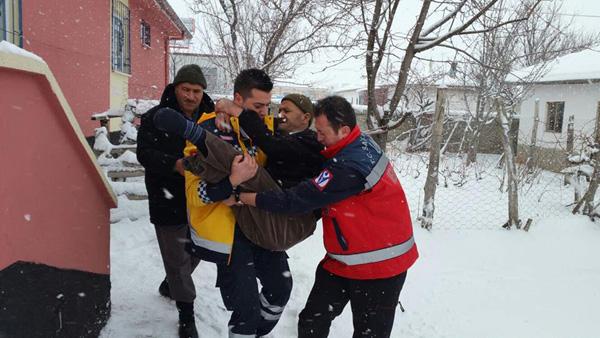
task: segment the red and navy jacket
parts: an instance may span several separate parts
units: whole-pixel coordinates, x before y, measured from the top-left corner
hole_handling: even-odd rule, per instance
[[[361,133],[357,125],[348,136],[333,146],[324,150],[323,154],[327,159],[323,169],[317,177],[303,182],[296,187],[279,192],[268,191],[257,194],[256,203],[258,208],[274,212],[301,213],[322,207],[324,244],[328,253],[322,262],[325,269],[336,275],[353,279],[376,279],[393,277],[406,271],[416,260],[418,256],[417,248],[414,242],[411,219],[405,194],[389,160],[369,136]]]

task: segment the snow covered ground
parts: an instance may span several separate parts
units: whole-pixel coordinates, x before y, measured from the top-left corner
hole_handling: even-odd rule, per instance
[[[513,230],[509,231],[497,228],[506,207],[500,195],[493,195],[498,189],[498,177],[491,169],[480,170],[478,181],[459,186],[451,184],[446,188],[438,187],[440,195],[438,220],[453,214],[470,213],[465,217],[434,223],[433,232],[428,232],[415,225],[415,236],[421,256],[409,273],[401,298],[406,313],[398,310],[392,337],[596,337],[600,335],[600,286],[600,225],[589,221],[586,217],[571,215],[565,206],[570,193],[556,183],[557,175],[544,173],[537,178],[542,193],[533,200],[543,202],[533,212],[536,216],[530,231]],[[112,211],[111,257],[112,315],[100,337],[177,337],[177,315],[174,302],[159,296],[157,290],[164,273],[153,228],[149,222],[146,201],[131,201],[120,197],[119,208]],[[271,337],[295,337],[297,317],[303,306],[313,282],[315,267],[324,254],[319,226],[314,235],[288,251],[294,284],[291,300]],[[213,264],[202,262],[194,273],[197,291],[196,321],[202,337],[227,337],[227,323],[229,316],[215,287],[216,270]],[[417,157],[401,157],[396,160],[396,168],[406,189],[415,217],[424,174],[415,174],[420,165]],[[352,323],[349,307],[333,324],[330,337],[352,337]],[[475,221],[487,224],[474,227]],[[464,204],[470,208],[456,209]]]

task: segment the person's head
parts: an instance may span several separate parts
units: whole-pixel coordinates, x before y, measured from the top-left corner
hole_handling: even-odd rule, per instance
[[[243,108],[255,111],[262,117],[268,114],[269,105],[271,101],[271,91],[273,87],[273,83],[267,74],[263,70],[251,68],[241,71],[236,78],[234,82],[234,102]]]
[[[304,130],[311,125],[314,107],[310,99],[304,95],[298,94],[287,94],[281,101],[279,108],[279,115],[285,119],[285,121],[279,124],[279,129],[288,132],[296,132]]]
[[[180,68],[175,77],[173,82],[176,98],[180,109],[186,114],[191,116],[198,108],[201,103],[204,91],[207,87],[207,83],[200,66],[193,64],[188,64]]]
[[[318,141],[327,147],[332,146],[342,139],[349,135],[356,125],[356,116],[354,110],[349,102],[340,96],[330,96],[318,101],[314,109],[315,121],[315,128],[317,132]]]

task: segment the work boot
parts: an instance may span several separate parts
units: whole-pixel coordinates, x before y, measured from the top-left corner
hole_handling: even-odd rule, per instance
[[[164,297],[172,299],[167,279],[165,278],[161,283],[158,290],[160,295]]]
[[[178,330],[180,338],[198,338],[198,335],[195,322],[193,303],[181,302],[176,302],[177,308],[179,312],[179,330]]]
[[[198,338],[198,335],[194,319],[193,320],[193,317],[191,321],[183,322],[180,319],[179,326],[179,338]]]

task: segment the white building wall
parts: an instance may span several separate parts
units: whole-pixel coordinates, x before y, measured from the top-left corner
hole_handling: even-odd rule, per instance
[[[361,104],[360,101],[360,91],[357,89],[354,89],[350,90],[344,90],[335,92],[334,94],[342,97],[352,104]]]
[[[574,115],[574,122],[575,138],[582,133],[592,136],[595,130],[597,109],[600,101],[600,83],[593,83],[589,84],[540,84],[535,86],[527,97],[520,105],[520,116],[519,143],[526,144],[530,143],[534,120],[535,99],[539,99],[539,122],[537,134],[537,145],[541,147],[551,148],[560,147],[566,147],[567,133],[567,128],[569,120],[569,116]],[[555,102],[558,101],[565,101],[562,129],[561,133],[552,132],[546,131],[547,121],[547,102]]]

